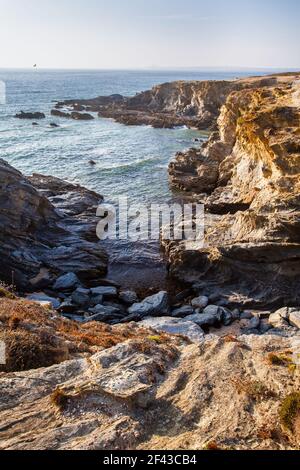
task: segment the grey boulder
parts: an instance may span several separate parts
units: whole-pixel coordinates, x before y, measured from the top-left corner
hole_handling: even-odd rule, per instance
[[[91,294],[94,296],[102,296],[105,298],[112,298],[117,297],[118,293],[118,291],[116,287],[110,286],[98,286],[100,287],[92,288],[91,290]]]
[[[168,315],[170,311],[169,304],[169,298],[167,292],[162,291],[154,295],[147,298],[141,303],[135,303],[132,307],[128,309],[129,316],[132,317],[136,316],[138,318],[143,318],[149,316],[159,316]]]

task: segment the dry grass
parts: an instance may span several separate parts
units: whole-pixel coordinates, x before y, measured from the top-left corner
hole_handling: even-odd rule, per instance
[[[263,382],[257,381],[250,381],[242,378],[240,379],[236,379],[232,380],[235,386],[238,393],[240,394],[244,394],[250,399],[258,402],[261,401],[271,399],[276,397],[276,394],[262,383]]]
[[[293,364],[292,357],[288,356],[289,352],[285,353],[273,353],[273,352],[268,354],[267,359],[268,363],[271,365],[277,366],[281,366],[288,367]]]
[[[297,391],[287,396],[282,402],[279,414],[281,423],[283,427],[293,433],[295,433],[300,437],[300,392]]]
[[[97,322],[82,324],[68,320],[62,317],[58,317],[56,312],[48,310],[37,304],[19,299],[15,300],[6,298],[0,298],[0,338],[6,342],[7,360],[6,366],[0,367],[0,371],[10,372],[27,370],[57,364],[79,353],[95,353],[95,351],[113,347],[128,340],[133,340],[133,347],[147,354],[151,355],[157,347],[165,348],[166,357],[177,357],[176,348],[171,344],[172,340],[166,335],[161,335],[155,338],[150,336],[151,330],[140,327],[136,324],[111,326]]]

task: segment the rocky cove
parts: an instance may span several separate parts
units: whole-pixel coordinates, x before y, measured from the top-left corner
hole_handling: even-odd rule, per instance
[[[155,127],[187,126],[210,132],[208,141],[176,156],[169,166],[170,185],[182,198],[204,203],[206,208],[205,248],[195,251],[187,250],[183,242],[160,240],[167,259],[172,288],[168,291],[129,291],[107,277],[109,255],[96,237],[96,208],[104,199],[97,193],[54,177],[36,174],[28,178],[1,159],[0,166],[0,250],[1,256],[0,277],[7,285],[15,284],[18,295],[5,286],[1,289],[0,339],[6,342],[9,359],[0,377],[0,385],[10,397],[2,402],[3,447],[14,449],[30,448],[115,449],[142,448],[189,448],[209,446],[243,448],[293,448],[299,444],[299,427],[296,420],[286,426],[283,410],[285,396],[299,391],[298,347],[300,323],[299,166],[300,144],[300,73],[218,82],[178,82],[161,85],[131,98],[115,95],[87,100],[69,100],[57,103],[50,114],[55,117],[80,120],[108,117],[126,125],[151,125]],[[46,419],[51,419],[50,430],[43,436],[38,430],[29,440],[33,416],[38,411],[35,428]],[[38,384],[34,396],[28,389],[30,379]],[[154,421],[161,407],[166,408],[162,420]],[[228,409],[224,429],[220,409]],[[24,417],[22,429],[17,424]],[[27,416],[23,415],[24,399]]]

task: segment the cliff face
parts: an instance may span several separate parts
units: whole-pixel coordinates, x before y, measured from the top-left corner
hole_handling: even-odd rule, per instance
[[[27,178],[4,161],[0,159],[0,256],[2,261],[0,268],[0,278],[8,283],[15,283],[18,288],[25,289],[51,286],[57,276],[64,273],[73,272],[83,279],[97,279],[106,273],[107,258],[96,237],[96,219],[95,215],[96,207],[102,200],[100,196],[79,186],[73,185],[56,178],[37,175],[31,178]]]
[[[88,100],[68,100],[64,102],[57,103],[55,112],[62,108],[75,111],[79,109],[83,111],[98,112],[99,116],[112,118],[121,123],[128,125],[140,125],[145,124],[163,128],[185,125],[202,129],[208,129],[214,125],[219,114],[221,106],[225,103],[226,99],[231,92],[259,86],[271,86],[277,83],[278,77],[254,78],[245,80],[225,81],[178,81],[155,86],[150,90],[140,93],[133,97],[123,97],[115,94],[110,97],[100,97]]]
[[[244,90],[230,94],[218,117],[218,128],[201,150],[191,150],[184,154],[179,154],[169,168],[171,185],[203,195],[194,197],[205,202],[207,212],[207,226],[204,249],[194,252],[185,251],[184,245],[165,242],[173,274],[190,281],[203,281],[203,285],[213,283],[222,285],[230,298],[263,305],[282,302],[299,304],[300,243],[300,82],[297,77],[282,77],[276,87],[266,87]]]

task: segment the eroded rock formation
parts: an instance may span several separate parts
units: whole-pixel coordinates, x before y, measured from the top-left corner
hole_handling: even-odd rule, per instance
[[[201,129],[211,128],[215,123],[220,111],[221,106],[225,103],[226,99],[231,92],[248,88],[275,85],[279,80],[276,76],[263,78],[257,77],[246,79],[231,81],[178,81],[155,86],[150,90],[140,93],[133,97],[123,97],[119,95],[107,96],[84,100],[68,100],[57,103],[56,108],[51,114],[62,116],[67,113],[63,109],[75,111],[79,109],[98,113],[100,117],[112,118],[121,123],[128,125],[149,125],[160,128],[170,128],[184,125]]]
[[[299,423],[293,414],[286,425],[283,405],[286,397],[295,395],[299,389],[299,368],[293,365],[294,339],[275,336],[207,337],[193,344],[183,337],[163,334],[133,324],[111,327],[98,323],[84,325],[58,318],[55,313],[23,301],[0,300],[0,337],[7,340],[11,372],[0,374],[0,448],[7,450],[68,450],[201,449],[275,449],[296,449],[299,445]]]
[[[222,286],[231,301],[260,305],[298,305],[300,301],[300,127],[300,85],[299,76],[279,76],[276,86],[247,89],[230,94],[221,110],[216,130],[200,150],[193,150],[177,155],[169,170],[171,185],[195,193],[195,200],[204,202],[207,210],[205,248],[193,251],[186,251],[184,243],[165,242],[173,275],[192,282],[199,281],[199,287],[210,292]]]
[[[101,196],[78,185],[74,185],[53,177],[46,177],[38,174],[28,179],[4,161],[0,159],[0,253],[1,259],[0,278],[10,284],[14,283],[19,289],[25,289],[51,286],[57,276],[66,273],[73,272],[83,281],[96,280],[106,274],[107,257],[96,236],[96,207],[102,200]]]

